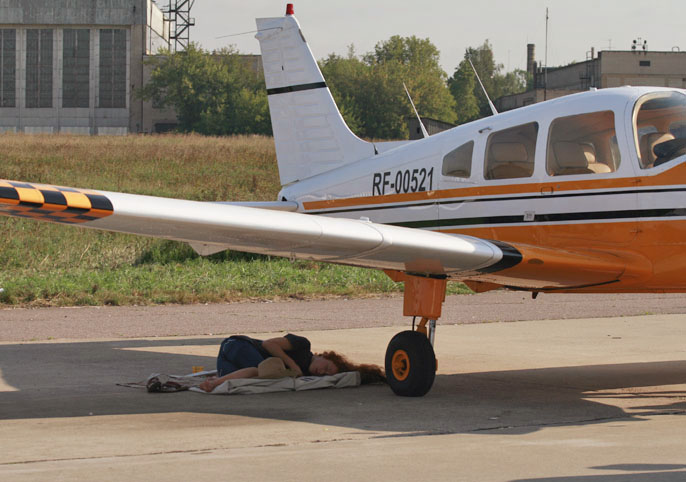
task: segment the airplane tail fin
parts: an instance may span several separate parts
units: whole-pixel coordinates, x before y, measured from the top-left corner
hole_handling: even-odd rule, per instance
[[[312,53],[289,6],[285,17],[256,19],[258,31],[256,36],[260,44],[281,184],[286,185],[361,159],[372,157],[375,153],[374,145],[359,138],[351,132],[341,115]]]

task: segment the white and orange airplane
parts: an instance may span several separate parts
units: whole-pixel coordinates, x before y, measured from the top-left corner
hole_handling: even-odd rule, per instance
[[[392,338],[385,360],[389,385],[398,395],[421,396],[430,390],[437,365],[432,344],[448,280],[461,280],[477,292],[503,287],[533,292],[615,293],[620,292],[686,292],[686,90],[634,86],[599,90],[572,95],[489,117],[416,141],[380,143],[361,140],[350,131],[343,120],[289,4],[286,16],[257,20],[281,184],[278,201],[261,203],[210,203],[71,188],[23,182],[0,181],[0,214],[183,241],[203,255],[230,249],[298,259],[307,259],[384,270],[393,280],[405,282],[404,315],[422,318],[419,325]]]

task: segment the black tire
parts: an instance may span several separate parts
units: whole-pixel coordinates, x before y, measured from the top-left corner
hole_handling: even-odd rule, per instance
[[[436,365],[435,353],[429,340],[424,334],[414,331],[403,331],[394,336],[388,346],[385,358],[385,370],[388,383],[395,394],[402,396],[420,397],[426,394],[430,389],[435,379]]]

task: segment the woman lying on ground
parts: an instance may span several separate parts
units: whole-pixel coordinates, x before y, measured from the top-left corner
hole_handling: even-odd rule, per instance
[[[225,339],[221,344],[217,358],[217,376],[208,378],[200,385],[201,389],[209,392],[226,380],[244,378],[253,378],[259,376],[257,367],[261,362],[270,357],[278,357],[283,361],[286,368],[295,376],[316,375],[314,376],[332,375],[343,372],[354,371],[360,371],[362,383],[377,383],[385,381],[385,376],[381,368],[375,365],[366,364],[358,365],[352,363],[343,356],[333,351],[328,351],[316,354],[312,354],[310,341],[304,337],[292,334],[288,334],[283,337],[274,338],[262,341],[241,335],[235,335]]]

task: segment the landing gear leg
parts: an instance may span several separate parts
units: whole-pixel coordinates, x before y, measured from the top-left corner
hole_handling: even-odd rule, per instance
[[[433,347],[436,324],[436,320],[440,317],[442,304],[445,298],[446,279],[412,276],[403,273],[385,272],[395,281],[405,281],[404,316],[421,316],[422,320],[416,328],[413,322],[413,330],[404,331],[394,336],[388,346],[385,359],[386,377],[393,392],[401,396],[423,396],[429,391],[434,381],[437,364]]]

